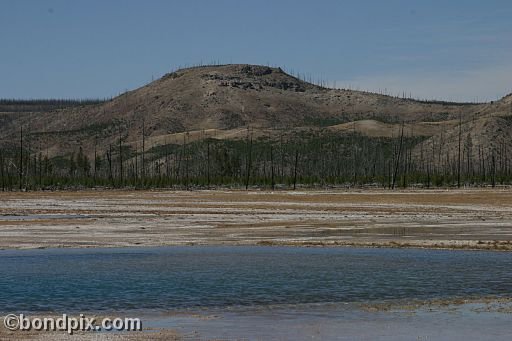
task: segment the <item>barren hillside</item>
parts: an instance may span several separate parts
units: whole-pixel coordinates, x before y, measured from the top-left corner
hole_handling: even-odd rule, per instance
[[[501,102],[487,105],[478,105],[436,102],[428,103],[357,91],[327,89],[303,81],[287,74],[278,68],[250,65],[226,65],[190,68],[173,72],[141,88],[128,92],[105,103],[68,108],[44,113],[0,113],[0,135],[3,144],[15,144],[21,125],[36,144],[43,144],[52,155],[65,154],[82,146],[90,155],[96,138],[100,148],[116,141],[121,134],[124,143],[134,145],[141,141],[143,121],[145,125],[146,136],[156,142],[163,142],[177,133],[210,130],[222,138],[238,137],[240,129],[250,127],[255,131],[272,129],[335,126],[330,130],[351,131],[345,123],[361,120],[370,120],[357,124],[360,133],[372,136],[395,136],[397,129],[396,124],[405,121],[410,125],[412,133],[427,137],[441,130],[453,128],[453,121],[461,115],[466,118],[506,111],[510,101],[510,97]]]

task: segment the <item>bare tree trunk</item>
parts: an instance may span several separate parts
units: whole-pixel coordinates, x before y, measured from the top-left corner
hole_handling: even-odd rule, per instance
[[[136,143],[135,149],[135,155],[134,178],[134,185],[137,187],[139,183],[139,175],[138,152],[138,143]]]
[[[94,186],[96,186],[97,174],[97,137],[95,137],[94,152],[94,181],[93,179]]]
[[[391,189],[392,183],[392,176],[393,178],[392,169],[392,160],[388,160],[387,163],[388,175],[387,173],[388,185],[388,189]]]
[[[270,152],[271,170],[271,187],[273,191],[275,188],[274,170],[274,165],[273,152],[273,148],[271,144],[270,148]]]
[[[210,183],[210,141],[208,138],[207,145],[207,186],[209,189]]]
[[[400,140],[399,148],[395,167],[392,182],[392,189],[395,189],[396,180],[398,173],[402,151],[403,146],[404,128],[404,122],[402,122],[402,126]]]
[[[166,165],[166,184],[170,176],[170,158],[169,145],[166,139],[165,144],[166,148],[166,155],[165,159]]]
[[[42,154],[41,149],[40,147],[39,156],[38,173],[38,177],[39,179],[38,184],[39,182],[39,187],[41,190],[42,186]]]
[[[4,171],[4,167],[5,161],[2,152],[2,150],[0,150],[0,176],[2,180],[2,191],[5,191],[5,184]]]
[[[405,149],[404,154],[405,154],[403,167],[402,182],[402,187],[405,188],[407,187],[407,176],[409,167],[410,149],[411,148],[408,148],[409,143],[407,143],[404,149]]]
[[[189,163],[186,145],[187,141],[186,140],[186,134],[184,134],[183,151],[183,160],[185,168],[185,186],[188,191],[189,185]]]
[[[356,132],[356,127],[355,122],[354,120],[353,126],[353,130],[351,139],[352,141],[351,145],[352,143],[353,161],[353,185],[355,188],[357,181],[357,157],[356,159],[357,147],[355,142]]]
[[[496,184],[496,168],[495,153],[493,149],[492,156],[492,187],[495,188]]]
[[[122,138],[121,131],[121,127],[119,124],[119,164],[120,170],[119,174],[120,180],[119,184],[121,188],[123,185],[123,167],[122,148]]]
[[[430,165],[427,164],[426,168],[427,167],[426,171],[427,169],[427,188],[430,188],[430,181],[431,183],[430,176]]]
[[[293,190],[296,190],[297,177],[297,173],[298,163],[299,153],[298,149],[296,149],[295,158],[294,173]]]
[[[145,122],[143,119],[142,126],[142,158],[141,162],[142,170],[141,175],[143,183],[145,180]]]
[[[21,192],[23,185],[23,128],[21,125],[20,130],[20,153],[19,172],[19,189]]]
[[[251,168],[252,158],[252,135],[251,133],[250,139],[249,146],[247,163],[246,176],[246,180],[245,187],[247,191],[248,189],[250,177]]]
[[[457,185],[459,189],[461,186],[461,146],[462,126],[462,116],[460,113],[459,118],[459,127],[458,146],[458,161],[457,180]]]
[[[109,176],[111,183],[112,187],[114,184],[113,172],[112,165],[112,146],[113,145],[109,144],[109,150],[107,153],[107,157],[109,165]]]
[[[284,166],[285,160],[284,153],[283,138],[283,134],[281,131],[280,139],[280,143],[281,161],[281,183],[285,182],[284,181]]]

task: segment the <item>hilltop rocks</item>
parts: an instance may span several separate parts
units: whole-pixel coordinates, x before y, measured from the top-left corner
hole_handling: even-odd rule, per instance
[[[255,76],[260,77],[266,75],[272,74],[273,70],[269,67],[259,66],[245,65],[241,68],[241,72],[250,76]]]
[[[270,67],[245,65],[240,68],[240,73],[228,75],[220,74],[216,72],[208,73],[201,76],[204,80],[217,81],[219,86],[237,88],[245,90],[249,89],[260,90],[266,87],[270,87],[287,91],[303,92],[306,90],[299,81],[290,80],[288,76],[286,80],[281,77],[263,77],[273,74],[274,70]]]

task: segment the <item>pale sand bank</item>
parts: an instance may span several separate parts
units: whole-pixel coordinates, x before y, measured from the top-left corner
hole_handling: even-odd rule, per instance
[[[0,193],[0,248],[105,247],[184,245],[266,245],[333,246],[406,247],[471,249],[512,250],[512,190],[426,190],[389,192],[372,190],[362,191],[281,191],[277,192],[259,191],[122,191],[111,190],[15,193]]]

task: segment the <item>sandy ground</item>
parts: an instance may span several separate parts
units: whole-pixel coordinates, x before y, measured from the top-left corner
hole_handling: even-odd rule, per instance
[[[17,193],[0,193],[0,248],[103,247],[222,244],[237,245],[357,246],[384,247],[411,247],[512,250],[512,191],[504,189],[440,190],[392,192],[371,190],[363,191],[276,191],[123,191],[103,190]]]
[[[8,331],[3,325],[0,329],[0,340],[5,341],[31,340],[50,341],[72,340],[83,341],[107,341],[122,340],[141,341],[150,340],[165,341],[184,340],[184,338],[175,331],[170,329],[148,330],[137,332],[123,332],[109,333],[87,332],[75,332],[72,336],[64,332],[28,331]]]
[[[31,327],[30,330],[9,330],[6,326],[4,320],[5,314],[0,313],[0,317],[3,323],[0,323],[0,341],[6,341],[29,340],[52,341],[76,340],[79,341],[107,341],[124,340],[139,341],[151,339],[151,340],[172,341],[185,339],[174,329],[166,328],[145,327],[145,317],[141,317],[142,325],[142,330],[138,331],[92,332],[94,331],[74,331],[70,334],[65,330],[54,331],[42,330],[35,330]],[[41,313],[37,314],[25,314],[26,318],[32,319],[37,318],[41,319],[50,318],[56,320],[62,318],[62,315],[57,315],[53,313]],[[123,318],[130,317],[117,314],[113,316],[94,314],[85,314],[87,318],[95,318],[95,325],[99,326],[103,318],[108,317],[112,320],[119,317]],[[80,318],[79,314],[68,314],[69,317],[76,318]]]

